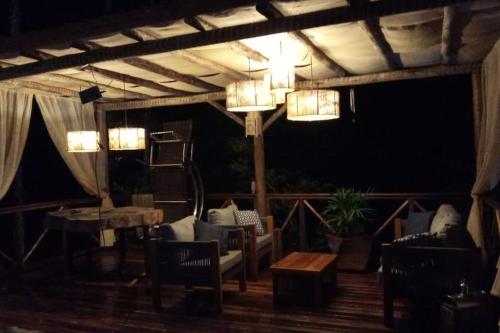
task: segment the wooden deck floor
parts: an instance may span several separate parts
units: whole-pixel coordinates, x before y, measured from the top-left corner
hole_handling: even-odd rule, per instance
[[[154,312],[151,305],[149,280],[143,278],[135,285],[129,286],[125,283],[106,283],[102,281],[93,283],[86,279],[80,279],[71,284],[62,283],[58,274],[53,272],[49,276],[36,274],[25,278],[14,288],[9,288],[0,295],[0,331],[3,326],[13,326],[45,332],[75,333],[80,332],[204,332],[361,332],[395,332],[384,327],[383,323],[382,290],[373,274],[354,274],[340,273],[338,279],[339,290],[328,306],[322,309],[316,309],[304,307],[286,307],[274,308],[272,301],[272,286],[270,272],[264,272],[258,282],[249,282],[248,292],[243,293],[237,292],[237,283],[231,281],[224,286],[224,313],[217,315],[197,315],[186,313],[188,299],[197,299],[189,296],[191,292],[181,287],[163,286],[164,311],[160,314]],[[396,316],[400,316],[403,307],[396,303]],[[138,269],[140,261],[132,259],[130,265]]]

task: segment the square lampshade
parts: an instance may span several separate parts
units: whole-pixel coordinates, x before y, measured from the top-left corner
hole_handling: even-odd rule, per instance
[[[87,152],[98,152],[100,149],[99,141],[100,139],[99,132],[95,131],[67,131],[67,151],[72,153]]]
[[[145,149],[145,129],[143,128],[123,127],[125,128],[115,128],[109,129],[108,133],[109,145],[109,150],[136,150]]]

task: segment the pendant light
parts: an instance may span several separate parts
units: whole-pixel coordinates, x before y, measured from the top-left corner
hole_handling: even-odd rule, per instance
[[[270,89],[276,104],[281,104],[286,102],[286,94],[295,90],[295,69],[291,53],[287,50],[283,51],[283,41],[279,40],[279,53],[272,56],[269,62],[270,76]]]
[[[127,111],[125,109],[125,127],[112,128],[108,130],[108,136],[109,150],[119,151],[122,150],[140,150],[145,149],[145,128],[135,127],[128,127],[127,115]],[[125,81],[124,79],[123,84],[124,99],[126,95],[125,86]]]
[[[100,151],[100,135],[98,131],[92,130],[79,130],[75,131],[68,131],[66,135],[67,137],[67,152],[74,153],[81,153],[96,152]],[[83,119],[83,104],[80,103],[80,110],[81,122],[82,126],[85,123]]]
[[[294,121],[317,121],[335,119],[340,118],[339,96],[339,92],[335,90],[317,89],[313,89],[312,55],[311,57],[311,89],[291,92],[287,96],[287,119]]]
[[[269,83],[264,80],[252,80],[250,73],[250,59],[248,59],[248,80],[232,82],[226,86],[226,107],[228,111],[237,112],[251,112],[272,110],[276,107],[270,89]]]

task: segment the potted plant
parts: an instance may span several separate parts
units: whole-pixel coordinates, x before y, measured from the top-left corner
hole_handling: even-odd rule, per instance
[[[340,269],[359,270],[364,270],[368,261],[370,250],[371,250],[372,238],[365,234],[365,229],[370,220],[373,210],[369,208],[366,198],[366,193],[350,188],[339,188],[328,202],[322,213],[326,222],[334,233],[330,232],[326,234],[328,245],[333,253],[339,254],[337,265]]]

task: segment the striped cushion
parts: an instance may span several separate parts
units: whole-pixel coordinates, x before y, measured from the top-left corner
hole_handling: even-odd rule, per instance
[[[241,225],[251,225],[255,224],[256,226],[256,234],[257,236],[261,236],[265,235],[265,232],[260,218],[259,215],[256,210],[236,210],[233,212],[235,218],[236,224]]]

